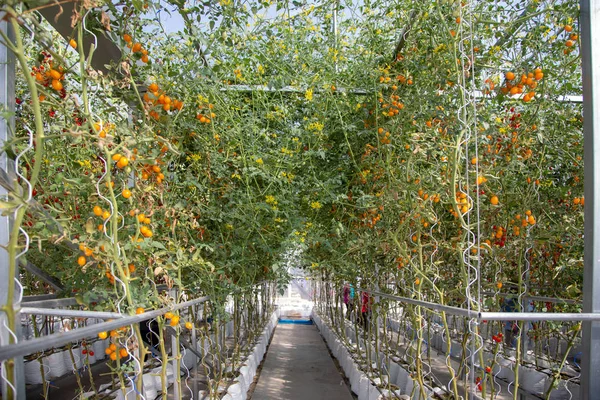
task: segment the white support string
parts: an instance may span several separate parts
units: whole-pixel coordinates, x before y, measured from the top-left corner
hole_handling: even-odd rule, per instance
[[[476,87],[472,69],[474,57],[473,44],[474,40],[473,21],[473,1],[459,7],[458,46],[459,69],[458,86],[461,98],[461,102],[457,112],[457,118],[459,122],[459,128],[464,134],[463,140],[459,145],[464,146],[464,156],[465,166],[464,185],[459,184],[459,189],[465,193],[467,202],[467,210],[462,216],[462,225],[469,243],[463,251],[463,261],[467,267],[468,281],[465,291],[468,310],[481,311],[481,262],[480,227],[479,186],[477,180],[479,168],[476,101],[475,91]],[[473,317],[468,324],[468,328],[471,338],[469,352],[470,364],[466,364],[467,374],[470,381],[470,396],[477,397],[478,383],[475,378],[477,362],[475,358],[483,348],[483,339],[479,332],[479,322]],[[471,176],[470,148],[474,145],[475,200],[471,194]],[[475,213],[474,218],[475,228],[473,229],[471,218],[473,210]],[[470,255],[474,247],[475,255]],[[476,256],[476,262],[471,262]]]
[[[15,173],[20,180],[22,185],[26,185],[25,195],[21,200],[13,212],[13,220],[16,219],[17,214],[22,207],[26,207],[31,200],[33,191],[32,186],[27,177],[20,173],[20,162],[23,155],[34,148],[34,134],[28,126],[24,125],[28,135],[28,140],[27,145],[23,150],[19,152],[15,158]],[[17,275],[13,278],[16,289],[16,299],[7,299],[7,302],[12,301],[12,309],[19,309],[23,298],[23,287]],[[15,256],[14,262],[18,267],[19,258],[28,252],[30,244],[30,237],[21,225],[18,232],[23,235],[25,239],[22,251]],[[17,398],[18,393],[15,385],[9,381],[6,375],[6,361],[3,361],[0,366],[2,372],[0,376],[5,383],[10,386],[14,397]],[[13,339],[14,343],[18,342],[17,334],[11,330],[7,324],[7,320],[4,316],[2,320],[5,329]],[[0,335],[0,345],[10,344],[10,340],[5,344]],[[12,193],[16,196],[21,195],[21,193]],[[22,186],[16,186],[16,188],[22,188]],[[36,161],[41,163],[41,160]]]

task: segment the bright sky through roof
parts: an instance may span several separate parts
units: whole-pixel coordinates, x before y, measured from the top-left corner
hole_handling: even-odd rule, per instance
[[[168,4],[161,0],[161,8],[155,11],[153,10],[147,13],[146,16],[148,18],[157,18],[163,26],[167,33],[174,33],[182,30],[184,26],[184,22],[176,7]]]
[[[160,0],[161,8],[156,11],[152,10],[146,14],[146,18],[153,18],[157,17],[167,33],[175,33],[181,31],[184,26],[184,22],[176,7],[168,4],[164,0]],[[276,3],[275,3],[265,12],[260,13],[264,19],[270,19],[276,17],[278,13]],[[309,0],[304,2],[306,6],[317,3],[312,0]],[[340,13],[343,15],[344,11]],[[357,3],[361,5],[361,2]]]

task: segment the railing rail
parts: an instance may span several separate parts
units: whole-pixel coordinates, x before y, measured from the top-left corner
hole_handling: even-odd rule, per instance
[[[357,288],[357,290],[370,293],[373,295],[386,298],[393,300],[427,308],[432,310],[445,312],[449,314],[467,317],[482,320],[509,321],[537,321],[541,320],[564,321],[600,321],[600,313],[555,313],[533,312],[487,312],[472,310],[419,300],[398,296],[367,289]]]
[[[170,311],[174,311],[208,301],[211,297],[206,296],[173,305],[135,315],[127,315],[115,313],[122,317],[118,319],[104,322],[65,332],[56,333],[41,337],[22,341],[18,343],[0,347],[0,361],[1,361],[42,351],[49,348],[61,346],[75,341],[94,336],[101,332],[113,330],[126,326],[139,323],[143,321],[161,316]],[[53,310],[62,315],[68,310]],[[92,314],[89,317],[96,317]],[[93,313],[93,311],[88,311],[88,313]]]

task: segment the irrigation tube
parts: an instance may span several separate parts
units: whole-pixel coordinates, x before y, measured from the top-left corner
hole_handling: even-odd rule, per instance
[[[11,359],[16,357],[30,354],[44,350],[53,347],[57,347],[92,336],[96,335],[100,332],[114,330],[126,326],[134,324],[163,315],[167,312],[177,310],[208,301],[210,296],[205,296],[196,299],[136,315],[127,316],[116,320],[105,322],[66,332],[57,333],[50,335],[29,340],[6,346],[0,347],[0,361]],[[64,310],[59,310],[64,316]]]
[[[564,321],[600,321],[600,313],[547,313],[525,312],[480,312],[449,306],[397,296],[366,289],[357,288],[357,290],[367,292],[373,295],[391,299],[396,301],[415,305],[438,311],[443,311],[453,315],[463,316],[480,320],[513,321],[537,321],[541,320]]]

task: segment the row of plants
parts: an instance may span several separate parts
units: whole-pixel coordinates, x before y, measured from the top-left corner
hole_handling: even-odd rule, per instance
[[[371,78],[367,102],[343,108],[332,99],[323,108],[339,107],[341,114],[322,118],[338,166],[345,165],[342,171],[322,169],[320,180],[337,188],[327,187],[328,199],[311,222],[312,236],[307,239],[306,256],[321,280],[370,289],[379,287],[403,297],[482,311],[507,311],[507,298],[515,298],[511,311],[580,312],[583,260],[583,156],[581,105],[562,101],[564,95],[581,95],[580,57],[577,47],[577,4],[566,2],[510,2],[506,4],[435,2],[410,5],[405,13],[402,49]],[[511,390],[518,397],[519,373],[529,362],[523,345],[534,337],[540,350],[554,336],[574,345],[580,338],[580,324],[545,324],[529,330],[524,322],[515,322],[515,364]],[[446,337],[455,337],[467,350],[502,343],[500,324],[492,338],[482,335],[483,326],[467,322],[456,333],[444,312],[438,320]],[[427,330],[413,328],[415,346],[409,366],[421,398],[425,397]],[[492,398],[497,395],[490,364],[480,352],[476,361],[482,368],[470,371],[480,395]],[[448,364],[452,396],[459,398],[457,383],[466,371],[469,351],[463,351],[461,365]],[[565,356],[549,361],[553,373],[551,389],[542,393],[547,399],[558,386],[565,361],[575,361],[567,349]],[[413,327],[433,325],[426,309],[406,305],[405,318],[410,318]],[[524,300],[529,294],[570,299],[576,303],[531,304]],[[373,7],[372,18],[365,17],[366,27],[380,27],[392,11]],[[344,328],[344,320],[330,316],[334,327]],[[332,295],[326,302],[331,308],[338,299]]]
[[[134,393],[149,398],[176,393],[180,396],[197,396],[202,392],[204,398],[221,398],[239,378],[241,367],[249,365],[249,356],[253,353],[266,325],[272,320],[276,286],[265,284],[248,291],[234,293],[227,300],[225,306],[210,300],[142,322],[138,324],[100,333],[97,337],[85,338],[60,348],[52,348],[27,356],[25,365],[26,383],[36,385],[28,388],[28,396],[38,395],[45,398],[70,395],[71,388],[65,388],[64,376],[72,372],[77,386],[77,396],[97,398],[129,398]],[[32,316],[27,327],[33,337],[40,337],[96,324],[95,319]],[[108,373],[99,373],[94,364],[103,360],[109,365]],[[141,331],[143,342],[138,342],[135,333],[136,328]]]
[[[554,323],[550,321],[539,321],[525,325],[520,331],[516,321],[484,321],[476,325],[468,318],[454,315],[450,312],[401,302],[357,289],[354,298],[343,295],[348,287],[347,283],[322,280],[317,283],[315,306],[317,318],[328,326],[327,330],[335,333],[336,341],[346,348],[349,356],[360,372],[368,377],[372,386],[386,398],[409,398],[418,399],[435,398],[433,393],[444,398],[459,398],[474,395],[480,398],[512,398],[524,395],[550,399],[559,399],[579,395],[579,364],[581,353],[575,346],[580,338],[581,323],[575,322]],[[518,341],[520,346],[528,345],[532,352],[524,353],[518,358]],[[350,376],[344,368],[354,390],[363,398],[354,387],[359,384],[355,375]],[[346,361],[339,359],[341,365]]]

